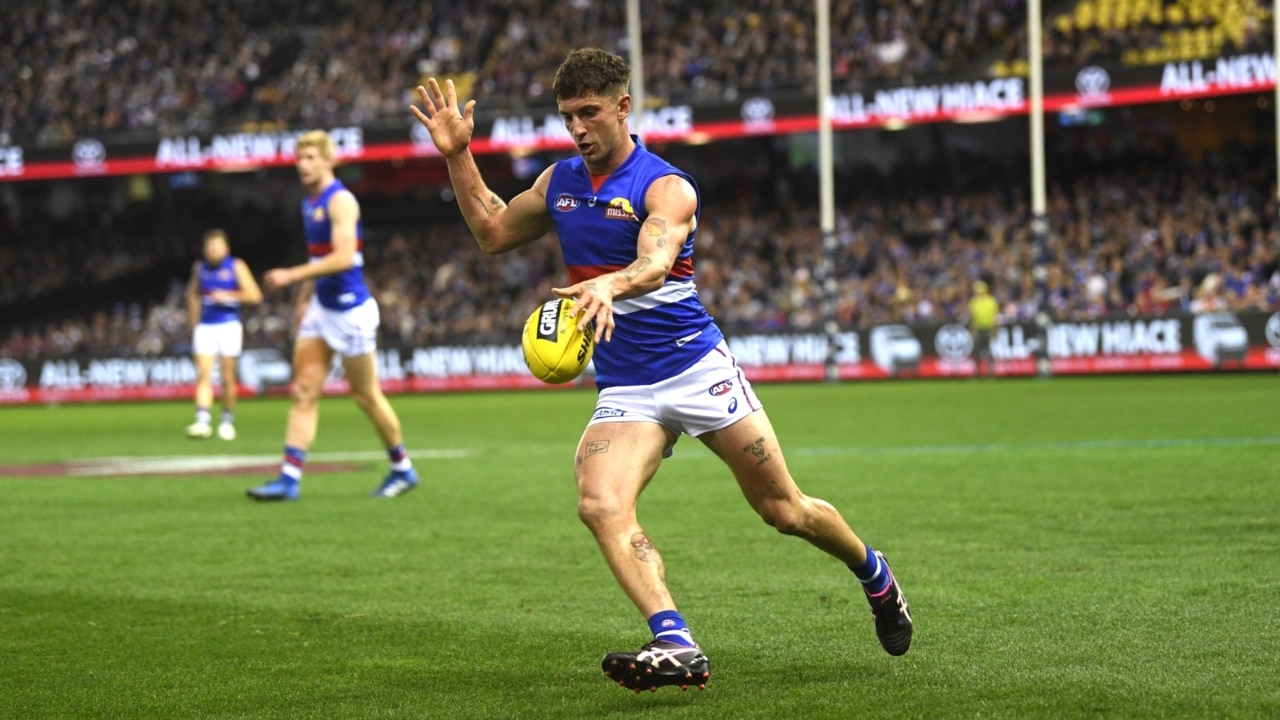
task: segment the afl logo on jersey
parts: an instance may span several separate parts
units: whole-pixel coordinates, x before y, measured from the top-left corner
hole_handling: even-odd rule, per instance
[[[557,211],[564,212],[569,212],[577,208],[580,203],[579,199],[567,193],[562,193],[556,197],[554,206]]]

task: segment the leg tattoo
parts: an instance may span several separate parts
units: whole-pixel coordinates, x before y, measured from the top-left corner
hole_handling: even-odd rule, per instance
[[[771,459],[771,453],[766,453],[764,446],[765,439],[761,437],[743,448],[743,451],[749,453],[757,459],[757,465],[762,465]]]

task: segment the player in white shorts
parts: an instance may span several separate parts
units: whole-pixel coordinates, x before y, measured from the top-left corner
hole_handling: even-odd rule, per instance
[[[379,309],[363,278],[363,229],[358,201],[334,175],[335,149],[332,139],[323,130],[304,133],[296,142],[296,166],[305,194],[301,207],[309,263],[270,270],[263,279],[271,290],[300,285],[297,305],[298,327],[294,350],[290,408],[286,426],[284,455],[279,476],[274,481],[246,490],[250,498],[266,501],[298,500],[306,454],[315,438],[318,425],[318,406],[324,382],[336,357],[340,358],[353,399],[369,419],[388,453],[390,472],[372,495],[385,498],[397,497],[415,488],[419,479],[405,448],[399,419],[380,387],[375,356]]]
[[[203,258],[193,265],[186,298],[190,325],[193,329],[192,353],[197,370],[195,394],[195,421],[187,427],[187,435],[192,438],[209,438],[213,434],[211,410],[213,395],[212,373],[215,359],[220,357],[221,365],[223,410],[217,430],[218,437],[225,440],[235,440],[234,411],[238,393],[237,364],[242,351],[243,327],[239,316],[240,306],[260,303],[262,299],[261,290],[245,262],[230,255],[227,237],[223,230],[213,229],[205,233],[203,239]]]
[[[801,492],[789,472],[771,423],[727,350],[720,331],[697,298],[692,255],[701,202],[693,178],[648,151],[627,129],[632,98],[626,93],[630,70],[623,59],[596,48],[571,51],[556,73],[551,90],[579,155],[547,167],[529,189],[507,203],[487,188],[468,146],[474,129],[474,100],[460,106],[451,80],[444,91],[433,78],[417,90],[424,108],[412,108],[446,162],[459,206],[482,251],[501,254],[554,233],[558,239],[569,274],[569,286],[553,290],[557,296],[573,298],[580,328],[594,323],[596,383],[600,391],[594,416],[580,439],[575,460],[579,517],[589,527],[616,580],[648,623],[653,639],[637,651],[608,653],[601,666],[611,681],[637,691],[665,685],[704,685],[711,667],[677,609],[667,586],[663,561],[635,516],[638,498],[681,433],[693,434],[720,457],[732,471],[746,499],[764,521],[783,533],[799,536],[846,564],[860,582],[873,612],[878,639],[888,653],[899,656],[908,650],[913,628],[905,600],[882,554],[864,545],[833,506]]]

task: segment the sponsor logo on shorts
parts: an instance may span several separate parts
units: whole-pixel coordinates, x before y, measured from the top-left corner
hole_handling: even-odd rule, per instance
[[[736,412],[738,405],[738,398],[732,398],[726,411],[730,414],[732,414]]]
[[[556,197],[554,206],[557,211],[564,212],[569,212],[577,208],[580,203],[579,199],[567,193],[562,193]]]
[[[724,380],[710,387],[708,391],[710,395],[718,397],[731,391],[733,387],[733,380]]]
[[[620,409],[605,407],[601,407],[596,409],[592,417],[592,420],[613,417],[621,417],[625,415],[625,411]]]

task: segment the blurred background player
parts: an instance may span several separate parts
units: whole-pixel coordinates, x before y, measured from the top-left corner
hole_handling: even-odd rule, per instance
[[[404,447],[400,420],[380,388],[375,355],[379,310],[363,279],[363,232],[358,201],[334,175],[335,148],[332,139],[323,130],[304,133],[296,144],[296,169],[305,194],[301,208],[309,259],[307,264],[269,270],[263,278],[268,288],[278,290],[299,283],[295,316],[298,322],[284,454],[280,476],[274,481],[247,491],[249,497],[259,500],[297,500],[306,454],[316,435],[321,387],[333,364],[335,354],[340,356],[352,398],[371,421],[390,458],[390,471],[373,496],[393,498],[416,488],[418,478]]]
[[[212,436],[211,413],[213,398],[212,372],[215,358],[221,358],[221,369],[223,410],[216,434],[223,440],[235,440],[234,411],[238,392],[237,365],[243,342],[243,326],[240,319],[240,308],[245,305],[254,305],[262,302],[262,292],[244,260],[230,256],[226,232],[212,228],[203,235],[203,258],[194,263],[186,293],[188,317],[193,333],[192,348],[198,375],[195,390],[195,422],[187,427],[188,437],[204,439]]]
[[[986,281],[978,280],[972,284],[972,296],[969,303],[970,324],[974,341],[975,376],[987,374],[994,378],[996,374],[995,362],[991,349],[991,339],[999,314],[998,302],[990,293]]]
[[[579,156],[553,164],[508,204],[487,188],[468,148],[474,128],[474,100],[460,108],[452,80],[444,93],[434,78],[418,91],[426,112],[411,108],[446,160],[460,208],[481,249],[492,254],[516,249],[556,231],[572,285],[553,292],[576,300],[580,328],[594,322],[598,341],[594,357],[599,395],[594,413],[580,440],[575,461],[579,516],[592,532],[618,583],[647,621],[654,638],[638,651],[608,653],[602,663],[604,672],[616,683],[635,690],[704,684],[709,676],[709,660],[694,640],[667,587],[663,560],[636,518],[637,500],[682,432],[698,438],[730,467],[746,499],[764,521],[783,533],[799,536],[845,563],[859,580],[870,604],[880,643],[893,656],[908,651],[913,628],[907,605],[883,555],[863,544],[832,505],[802,493],[789,473],[776,434],[718,328],[697,297],[692,256],[701,200],[691,177],[646,150],[628,130],[630,68],[623,59],[598,49],[573,50],[558,69],[551,89]]]

